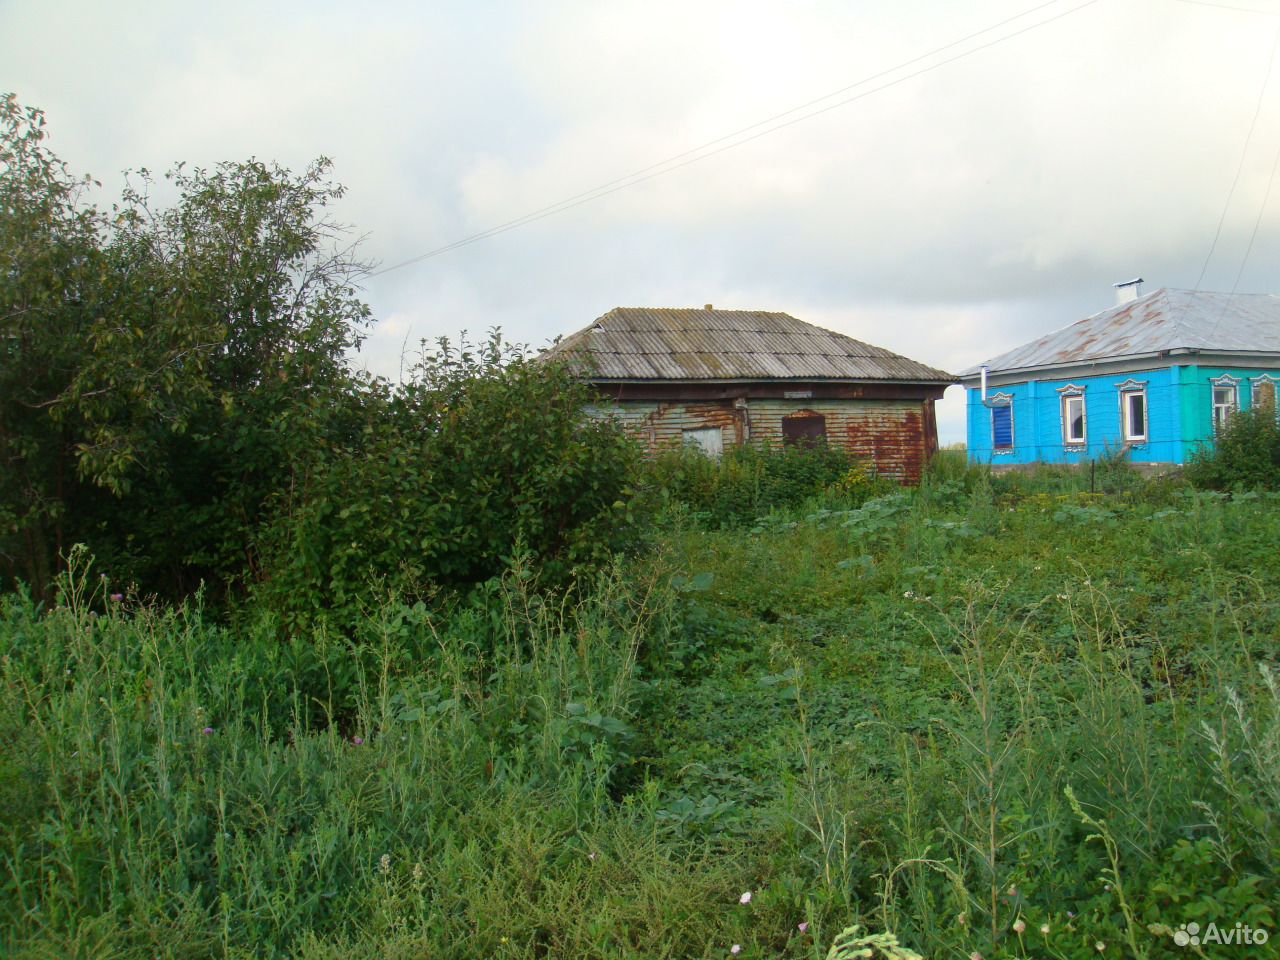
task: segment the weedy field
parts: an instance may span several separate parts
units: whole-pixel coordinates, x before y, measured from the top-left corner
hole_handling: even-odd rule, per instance
[[[85,555],[75,558],[53,609],[11,594],[0,613],[0,858],[0,939],[13,957],[817,957],[854,923],[929,957],[1207,957],[1173,938],[1186,923],[1280,934],[1280,691],[1275,674],[1280,633],[1280,498],[1196,492],[1174,480],[1143,481],[1114,465],[1092,494],[1087,474],[997,478],[943,459],[918,491],[888,490],[855,471],[801,505],[715,516],[691,496],[668,503],[646,543],[558,600],[541,591],[535,570],[521,563],[446,611],[389,599],[369,608],[355,634],[291,633],[267,614],[225,620],[122,596]]]

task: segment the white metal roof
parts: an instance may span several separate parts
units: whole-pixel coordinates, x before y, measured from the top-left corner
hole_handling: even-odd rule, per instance
[[[1082,363],[1186,351],[1231,354],[1280,354],[1280,296],[1272,294],[1234,294],[1164,288],[1093,315],[985,362],[991,373],[1072,365]],[[982,363],[960,373],[963,378],[978,376]]]

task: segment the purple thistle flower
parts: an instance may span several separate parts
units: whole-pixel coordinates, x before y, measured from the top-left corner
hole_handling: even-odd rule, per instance
[[[121,593],[111,593],[109,599],[113,602],[122,602],[125,596]]]
[[[809,925],[808,921],[803,921],[798,924],[797,928],[802,934],[807,932]]]
[[[363,737],[359,736],[353,736],[351,742],[355,745],[363,745],[365,741]]]
[[[207,726],[203,728],[202,733],[204,735],[212,735],[215,731],[213,727]]]

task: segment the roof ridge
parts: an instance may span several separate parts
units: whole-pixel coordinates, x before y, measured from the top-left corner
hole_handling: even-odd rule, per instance
[[[1050,369],[1099,360],[1152,356],[1183,349],[1269,355],[1280,352],[1280,315],[1275,312],[1280,300],[1275,294],[1229,293],[1161,287],[1145,295],[1105,309],[1051,331],[964,370],[961,377],[972,378],[984,365],[992,372],[1028,369]]]
[[[614,307],[584,328],[563,339],[547,355],[590,358],[600,377],[611,379],[812,379],[869,381],[880,380],[952,382],[952,375],[856,337],[807,322],[783,311],[708,308]]]

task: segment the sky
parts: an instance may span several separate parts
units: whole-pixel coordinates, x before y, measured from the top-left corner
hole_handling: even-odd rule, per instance
[[[363,282],[376,323],[355,362],[392,379],[424,340],[499,327],[507,338],[540,347],[618,306],[701,306],[782,311],[954,373],[1114,304],[1112,284],[1142,275],[1147,293],[1161,286],[1280,293],[1280,108],[1280,0],[900,0],[821,2],[550,0],[535,2],[173,3],[0,0],[0,89],[46,112],[52,149],[76,171],[98,177],[106,204],[118,194],[124,170],[261,158],[299,170],[324,155],[348,191],[335,210],[379,271]],[[963,441],[963,391],[953,386],[937,409],[942,443]],[[550,214],[402,267],[396,265],[551,207]]]

